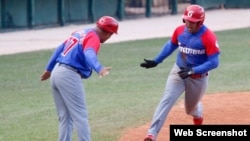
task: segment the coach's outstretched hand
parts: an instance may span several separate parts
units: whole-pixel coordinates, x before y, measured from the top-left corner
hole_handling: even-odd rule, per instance
[[[146,69],[155,67],[159,64],[153,60],[150,60],[144,59],[144,62],[140,64],[140,66],[146,68]]]

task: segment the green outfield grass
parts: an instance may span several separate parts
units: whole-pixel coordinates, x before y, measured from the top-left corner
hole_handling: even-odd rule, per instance
[[[175,61],[175,53],[156,68],[148,69],[143,69],[138,65],[146,58],[150,59],[154,58],[167,38],[156,38],[158,39],[142,40],[108,44],[104,44],[99,55],[101,62],[107,66],[113,66],[109,76],[100,79],[95,72],[89,80],[83,80],[86,90],[87,102],[89,113],[89,120],[91,128],[93,141],[116,141],[122,134],[125,129],[129,127],[136,127],[144,124],[150,122],[153,113],[162,95],[165,86],[165,82],[169,71]],[[53,141],[57,140],[57,134],[58,124],[54,105],[50,89],[49,81],[41,82],[39,78],[53,50],[41,51],[11,55],[4,55],[0,56],[0,67],[1,71],[0,80],[0,141]],[[207,94],[212,94],[222,92],[250,91],[250,59],[249,55],[250,47],[250,28],[241,29],[216,32],[218,37],[221,50],[221,61],[218,69],[211,71],[209,85],[207,90]],[[76,135],[74,132],[74,140],[76,141]]]

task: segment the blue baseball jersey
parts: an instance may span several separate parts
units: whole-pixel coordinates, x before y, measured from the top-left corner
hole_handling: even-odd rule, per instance
[[[207,72],[217,67],[219,62],[219,57],[220,51],[218,43],[215,34],[204,25],[203,24],[197,33],[189,33],[185,25],[180,25],[180,26],[176,28],[171,38],[171,40],[165,43],[161,51],[158,55],[154,60],[158,63],[160,63],[166,58],[173,52],[178,48],[178,52],[176,60],[176,64],[180,67],[191,67],[193,70],[195,74],[202,74]]]
[[[97,57],[97,55],[100,49],[100,45],[101,45],[99,37],[93,28],[87,28],[89,29],[80,30],[73,32],[69,38],[56,48],[56,49],[52,55],[46,67],[46,70],[51,71],[52,71],[57,62],[61,63],[66,64],[78,70],[79,73],[81,74],[82,78],[87,78],[91,76],[93,68],[98,74],[100,72],[103,67],[99,61]]]

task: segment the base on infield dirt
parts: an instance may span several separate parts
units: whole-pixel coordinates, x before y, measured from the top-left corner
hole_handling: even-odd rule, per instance
[[[250,103],[249,101],[250,97],[250,92],[234,92],[232,93],[206,94],[202,99],[204,110],[204,116],[203,114],[204,119],[203,124],[250,124],[250,109],[249,111]],[[193,124],[192,117],[185,114],[184,106],[183,104],[183,100],[182,100],[174,106],[169,114],[164,126],[161,130],[157,138],[157,141],[169,141],[169,124]],[[126,129],[125,134],[117,141],[141,141],[145,138],[145,134],[147,134],[147,130],[150,126],[150,122],[137,128]]]

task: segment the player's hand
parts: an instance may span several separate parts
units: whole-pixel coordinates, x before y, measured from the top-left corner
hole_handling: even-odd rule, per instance
[[[192,68],[186,67],[182,67],[179,69],[182,69],[178,72],[179,76],[183,79],[187,79],[186,78],[193,74]]]
[[[109,74],[109,71],[113,68],[111,67],[104,67],[99,73],[99,77],[101,78]]]
[[[146,69],[155,67],[159,64],[153,60],[150,60],[144,59],[144,62],[140,64],[140,66],[146,68]]]
[[[51,73],[51,72],[45,70],[42,74],[40,78],[41,81],[45,81],[46,80],[50,77]]]

